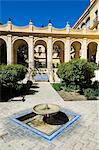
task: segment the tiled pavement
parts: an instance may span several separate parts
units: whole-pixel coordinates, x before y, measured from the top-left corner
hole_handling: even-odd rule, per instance
[[[0,150],[99,150],[99,101],[78,101],[74,102],[72,101],[64,102],[63,100],[51,86],[49,83],[39,83],[37,88],[35,88],[35,92],[36,91],[34,95],[32,94],[26,96],[26,101],[24,102],[18,101],[20,102],[12,102],[0,103]],[[9,120],[9,117],[14,114],[29,108],[32,108],[35,104],[39,104],[37,103],[55,103],[63,107],[73,111],[81,115],[81,118],[77,124],[75,125],[67,131],[66,130],[62,133],[55,139],[50,142],[36,135],[21,127],[20,127]]]

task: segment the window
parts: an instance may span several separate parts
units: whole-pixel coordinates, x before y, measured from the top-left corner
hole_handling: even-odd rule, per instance
[[[96,10],[95,13],[95,18],[93,22],[95,23],[98,19],[98,10]]]
[[[81,28],[85,27],[85,23],[82,23]]]
[[[98,29],[98,25],[97,24],[96,29]]]
[[[38,47],[38,52],[40,56],[42,52],[41,47]]]
[[[98,10],[96,10],[95,15],[97,18],[98,14]]]
[[[86,26],[88,30],[90,27],[90,17],[88,17],[86,21]]]

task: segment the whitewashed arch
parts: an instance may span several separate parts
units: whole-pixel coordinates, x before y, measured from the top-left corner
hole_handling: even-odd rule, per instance
[[[28,39],[24,37],[15,37],[14,39],[13,37],[12,44],[12,45],[18,40],[22,40],[26,42],[28,45]]]
[[[0,36],[0,39],[4,41],[6,44],[7,46],[7,41],[6,37],[4,37]]]
[[[93,42],[97,44],[98,46],[99,44],[99,42],[96,40],[88,40],[87,42],[87,46],[91,43]]]
[[[61,51],[59,53],[60,56],[58,56],[59,58],[57,59],[61,60],[57,63],[63,63],[65,60],[65,41],[61,39],[55,39],[53,42],[53,51],[54,49],[54,45],[56,45],[60,47]],[[65,40],[66,40],[66,39],[65,38]],[[53,58],[53,60],[54,60],[54,59]]]
[[[63,42],[61,43],[65,44],[65,38],[64,40],[60,39],[54,39],[53,41],[53,45],[55,42]]]
[[[82,45],[83,40],[81,39],[72,39],[70,40],[70,44],[71,46],[74,42],[78,42]]]
[[[28,40],[27,40],[23,37],[24,38],[20,37],[17,37],[16,39],[15,37],[12,43],[13,56],[14,60],[13,58],[15,64],[16,62],[17,64],[17,49],[19,45],[20,47],[21,41],[25,44],[27,45],[27,55],[29,58],[29,47]]]
[[[44,41],[46,44],[47,46],[47,39],[43,38],[38,38],[40,37],[34,39],[34,46],[36,42],[39,41]]]
[[[7,43],[5,39],[1,37],[0,38],[0,64],[7,64]],[[2,50],[2,46],[3,44],[3,48]]]
[[[93,40],[89,40],[87,43],[87,58],[89,61],[93,61],[94,62],[99,63],[99,57],[98,59],[99,55],[98,48],[99,45],[97,41]],[[93,48],[90,47],[91,45],[92,47]]]

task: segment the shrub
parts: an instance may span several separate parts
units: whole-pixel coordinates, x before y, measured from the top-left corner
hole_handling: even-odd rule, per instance
[[[95,92],[95,96],[99,96],[99,81],[95,81],[92,85],[91,87]]]
[[[18,80],[19,81],[21,80],[24,79],[25,75],[27,71],[26,67],[25,67],[21,65],[6,65],[8,66],[4,65],[1,65],[0,68],[0,85],[3,86],[12,88],[15,87],[15,86]]]
[[[86,60],[80,59],[74,59],[66,63],[60,64],[57,72],[58,77],[62,79],[65,83],[67,86],[72,84],[72,83],[78,87],[79,87],[82,92],[83,88],[88,87],[86,88],[90,87],[90,86],[92,82],[91,83],[91,78],[95,77],[94,76],[94,70],[96,69],[96,65],[95,63],[87,62]]]
[[[23,95],[27,93],[31,87],[32,85],[32,81],[28,80],[26,84],[16,84],[15,91],[17,96],[18,95]]]
[[[96,94],[94,90],[90,88],[88,88],[84,90],[84,95],[86,96],[88,100],[92,100],[96,99]]]
[[[99,89],[96,89],[95,91],[95,95],[96,97],[99,96]]]
[[[56,91],[60,91],[61,89],[61,83],[53,83],[52,86]]]
[[[26,67],[25,67],[21,65],[6,65],[8,66],[4,65],[1,65],[0,68],[0,90],[1,94],[0,95],[0,99],[5,101],[9,99],[11,97],[15,96],[15,94],[17,94],[22,89],[24,85],[22,85],[18,84],[18,81],[22,80],[22,78],[23,80],[27,71]]]
[[[99,81],[95,81],[94,83],[93,81],[92,87],[94,90],[99,89]]]
[[[73,83],[69,84],[67,86],[67,83],[64,87],[64,90],[68,92],[79,91],[79,86],[78,86]]]
[[[27,82],[27,87],[29,90],[32,85],[32,81],[30,80],[29,80]]]

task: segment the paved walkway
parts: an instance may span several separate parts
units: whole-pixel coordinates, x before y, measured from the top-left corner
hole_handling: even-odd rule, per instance
[[[25,97],[27,101],[23,102],[19,101],[20,102],[12,102],[0,103],[0,150],[99,150],[99,101],[79,101],[73,102],[67,101],[69,102],[64,102],[63,100],[51,86],[49,83],[39,83],[35,88],[35,94],[33,94],[33,89],[31,89],[31,93]],[[67,131],[65,131],[61,134],[55,139],[50,142],[47,141],[40,137],[39,137],[32,133],[32,134],[27,130],[25,130],[16,125],[11,123],[12,122],[8,120],[11,115],[26,109],[31,108],[36,104],[38,104],[39,103],[55,103],[61,106],[69,109],[81,115],[83,115],[82,116],[78,123],[70,129]]]

